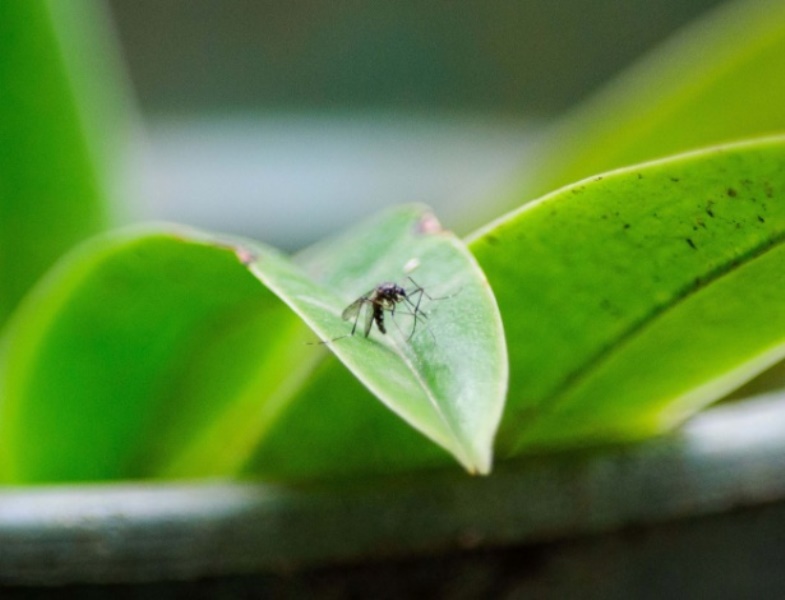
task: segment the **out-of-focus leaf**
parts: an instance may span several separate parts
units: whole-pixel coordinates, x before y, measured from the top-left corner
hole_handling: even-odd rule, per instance
[[[145,232],[122,236],[112,235],[85,244],[59,264],[28,296],[10,323],[4,339],[0,375],[0,463],[5,481],[19,482],[92,480],[154,476],[172,469],[173,463],[189,474],[195,470],[188,460],[200,458],[199,474],[230,473],[245,461],[260,434],[272,402],[262,400],[284,395],[292,380],[300,381],[324,350],[304,343],[311,335],[292,312],[252,277],[228,248],[184,233]]]
[[[68,10],[45,0],[8,0],[0,3],[0,79],[3,91],[0,95],[0,217],[0,322],[4,321],[30,286],[68,248],[104,227],[108,218],[102,168],[108,164],[109,144],[98,144],[99,135],[112,138],[124,127],[117,110],[109,108],[118,95],[116,83],[121,79],[101,67],[112,60],[112,52],[96,5],[92,2],[68,3]],[[97,119],[101,107],[112,113],[111,128],[105,127],[109,119]],[[78,31],[78,47],[77,38],[66,35]]]
[[[327,359],[310,375],[264,437],[243,471],[243,477],[285,481],[344,479],[355,479],[359,477],[398,474],[430,468],[455,466],[455,461],[445,450],[430,441],[380,403],[336,357],[328,355]]]
[[[546,139],[545,147],[531,166],[522,187],[515,194],[516,202],[533,198],[575,181],[604,171],[706,146],[785,131],[785,3],[778,0],[738,0],[719,9],[686,29],[634,66],[560,122]]]
[[[780,297],[785,280],[785,137],[707,150],[605,174],[559,190],[502,218],[475,235],[470,245],[492,284],[502,312],[510,348],[511,377],[508,407],[499,436],[503,451],[636,438],[664,430],[733,389],[785,355],[785,306]]]

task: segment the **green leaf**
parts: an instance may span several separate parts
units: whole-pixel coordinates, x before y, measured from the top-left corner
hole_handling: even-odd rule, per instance
[[[317,283],[303,269],[272,248],[244,240],[230,241],[192,231],[113,234],[91,241],[63,260],[21,305],[3,339],[0,369],[0,470],[5,481],[26,482],[122,478],[228,476],[250,463],[265,476],[314,477],[365,472],[403,459],[406,464],[444,463],[444,455],[381,407],[335,360],[324,361],[330,347],[394,412],[454,454],[471,471],[488,472],[492,443],[503,405],[507,366],[502,329],[493,297],[468,250],[420,207],[405,207],[389,213],[332,244],[323,245],[310,263],[327,283]],[[388,335],[347,336],[352,324],[340,319],[345,304],[387,278],[401,274],[418,260],[414,273],[428,286],[419,307],[417,330],[402,304],[395,315],[387,314]],[[313,427],[306,438],[296,438],[279,427],[294,417],[300,428]],[[363,453],[356,448],[362,436],[373,436]],[[379,441],[375,455],[367,449]],[[307,329],[295,312],[317,332]],[[346,461],[347,450],[358,458]]]
[[[101,144],[98,138],[123,129],[119,111],[114,109],[117,92],[117,73],[106,73],[105,64],[111,61],[112,49],[98,29],[100,12],[94,3],[80,3],[61,11],[59,4],[40,0],[8,0],[0,3],[0,81],[4,82],[0,98],[0,136],[4,144],[0,156],[0,324],[4,321],[30,286],[68,248],[105,227],[108,218],[103,167],[107,165],[111,143]],[[97,124],[111,122],[96,116],[104,109],[112,114],[111,127],[99,128]]]
[[[632,439],[662,431],[733,389],[785,355],[785,305],[779,297],[785,278],[785,259],[781,243],[785,237],[785,137],[707,150],[613,172],[559,190],[506,216],[475,235],[470,245],[494,288],[510,342],[511,384],[507,413],[499,435],[502,452],[602,441]]]
[[[332,241],[317,245],[298,258],[312,276],[294,273],[285,261],[268,252],[251,265],[254,273],[296,311],[367,388],[405,421],[450,452],[471,472],[487,473],[491,465],[493,440],[503,407],[507,375],[506,350],[498,310],[485,278],[467,249],[454,235],[441,229],[434,216],[419,206],[398,207]],[[395,319],[387,318],[388,335],[373,331],[370,336],[347,336],[353,324],[340,319],[344,307],[385,281],[395,281],[411,290],[415,285],[406,279],[408,274],[425,289],[420,308],[428,314],[416,324],[400,311]],[[332,422],[332,412],[313,408],[325,424]],[[340,422],[355,431],[362,420],[351,423],[352,414]],[[255,472],[264,472],[264,463],[256,459]],[[280,455],[280,451],[266,447],[262,452]]]
[[[300,381],[325,350],[304,345],[310,334],[289,309],[255,280],[239,262],[232,250],[192,233],[143,232],[122,235],[114,234],[91,241],[67,257],[31,293],[14,316],[3,339],[0,418],[0,463],[5,481],[22,482],[91,480],[153,476],[194,454],[202,458],[201,474],[230,473],[245,461],[256,442],[265,420],[258,415],[271,407],[260,400],[284,395],[292,380]]]
[[[244,477],[283,481],[342,479],[410,472],[417,470],[454,465],[454,460],[447,452],[426,438],[401,419],[396,417],[365,388],[353,374],[331,354],[327,359],[311,374],[262,438],[243,473]]]
[[[785,62],[785,4],[776,0],[739,0],[721,8],[680,33],[630,69],[560,122],[551,133],[516,197],[528,199],[591,175],[612,169],[715,144],[749,138],[785,130],[785,78],[782,73]]]

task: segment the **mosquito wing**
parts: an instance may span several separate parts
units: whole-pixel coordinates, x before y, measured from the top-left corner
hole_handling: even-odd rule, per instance
[[[364,328],[364,337],[368,338],[374,319],[376,310],[376,306],[372,304],[366,309],[366,314]],[[382,333],[384,333],[383,328],[381,326]]]
[[[357,318],[361,308],[367,300],[365,296],[359,298],[352,303],[344,309],[341,315],[342,319],[346,321],[349,321]]]

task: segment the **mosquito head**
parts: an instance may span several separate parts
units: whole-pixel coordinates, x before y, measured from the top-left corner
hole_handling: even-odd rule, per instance
[[[393,282],[384,282],[376,287],[374,291],[375,299],[383,304],[395,304],[404,300],[407,296],[405,289],[401,286]]]

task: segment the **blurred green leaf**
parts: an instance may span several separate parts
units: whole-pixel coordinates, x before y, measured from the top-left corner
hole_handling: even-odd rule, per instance
[[[337,477],[346,479],[383,474],[403,473],[426,468],[455,466],[455,462],[447,452],[426,438],[383,406],[336,357],[330,354],[308,378],[262,439],[242,473],[243,477],[287,481],[333,479]]]
[[[475,235],[470,245],[492,284],[501,309],[510,346],[511,393],[499,438],[503,454],[522,449],[635,438],[664,430],[733,389],[785,355],[785,306],[779,296],[785,280],[785,258],[781,244],[785,233],[785,137],[717,148],[617,171],[569,186],[502,218]]]
[[[0,418],[0,435],[5,479],[16,482],[87,480],[152,476],[203,440],[213,441],[201,467],[206,474],[233,467],[244,460],[257,440],[263,398],[281,393],[292,377],[300,381],[319,351],[303,344],[307,331],[294,315],[250,275],[229,249],[186,234],[144,232],[131,235],[112,235],[89,242],[68,257],[36,287],[12,319],[3,340]],[[217,429],[223,434],[220,440],[211,439]]]
[[[528,172],[521,188],[515,191],[515,202],[536,197],[562,186],[604,171],[719,143],[745,139],[785,131],[785,3],[778,0],[739,0],[722,7],[683,31],[630,69],[560,122],[545,140],[545,146]]]
[[[109,206],[103,209],[120,220],[128,215],[128,203],[138,202],[139,185],[134,179],[137,173],[133,166],[138,150],[136,146],[142,133],[141,122],[136,106],[134,90],[127,73],[119,42],[115,37],[114,6],[111,12],[106,0],[82,0],[77,3],[64,3],[57,0],[45,0],[55,34],[64,70],[68,77],[71,91],[94,172],[104,199],[109,198]]]
[[[0,138],[3,142],[0,152],[0,324],[4,321],[30,286],[65,251],[77,242],[102,229],[107,223],[105,176],[101,169],[109,163],[109,144],[100,144],[97,139],[108,131],[121,131],[123,122],[109,106],[119,94],[117,89],[118,74],[101,68],[113,56],[104,31],[98,31],[102,22],[93,2],[81,2],[70,6],[66,12],[59,3],[42,0],[8,0],[0,3],[0,80],[4,89],[0,96]],[[110,119],[97,119],[101,106],[114,113],[111,128],[98,127],[98,120],[105,126]],[[98,87],[111,92],[99,98]]]
[[[100,230],[106,225],[107,215],[104,195],[85,131],[85,124],[92,116],[82,111],[76,99],[80,92],[74,72],[88,69],[83,63],[88,59],[93,67],[109,54],[68,53],[74,48],[57,36],[49,2],[42,0],[10,0],[0,3],[0,79],[3,83],[3,92],[0,96],[0,138],[4,142],[0,154],[0,301],[0,324],[4,321],[30,286],[64,252],[75,243]],[[82,44],[92,33],[93,5],[82,3],[71,11],[69,21],[82,24]],[[100,81],[102,85],[110,86],[113,79]]]

